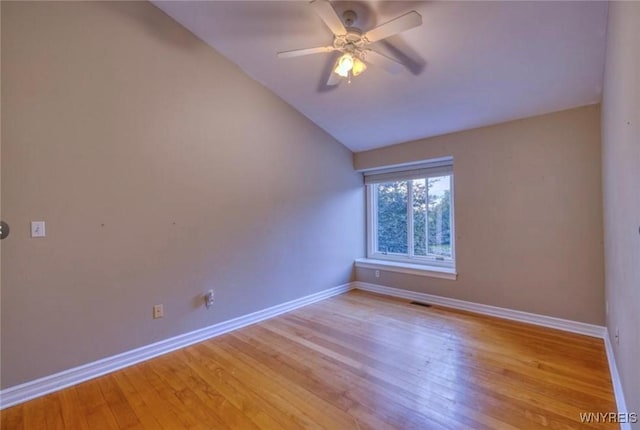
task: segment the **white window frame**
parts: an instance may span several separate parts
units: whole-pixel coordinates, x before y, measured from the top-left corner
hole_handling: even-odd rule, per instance
[[[453,163],[452,157],[445,157],[415,164],[399,166],[383,169],[366,171],[364,176],[387,175],[392,177],[391,182],[408,180],[407,213],[407,236],[408,254],[378,253],[377,238],[377,197],[375,184],[366,185],[367,235],[367,258],[356,260],[356,266],[370,268],[431,276],[442,277],[449,279],[455,279],[456,275],[455,266],[455,197]],[[448,168],[446,175],[450,175],[450,218],[451,258],[442,259],[435,256],[414,256],[413,209],[413,203],[412,180],[433,177],[443,176],[442,168]]]

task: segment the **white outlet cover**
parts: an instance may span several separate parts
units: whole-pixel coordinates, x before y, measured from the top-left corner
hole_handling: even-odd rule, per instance
[[[154,319],[163,318],[164,316],[164,312],[163,305],[161,304],[157,305],[154,305],[153,310],[153,317]]]
[[[45,222],[43,221],[32,221],[31,224],[31,236],[32,238],[39,237],[44,237],[46,236],[45,227]]]
[[[213,290],[209,290],[205,295],[205,305],[208,310],[214,303],[214,292]]]

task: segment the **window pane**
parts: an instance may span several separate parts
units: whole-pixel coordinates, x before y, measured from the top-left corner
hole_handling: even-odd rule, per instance
[[[413,223],[414,229],[413,235],[414,239],[414,255],[419,256],[427,256],[426,241],[426,228],[427,206],[426,179],[417,179],[413,181],[413,215],[414,219]]]
[[[427,188],[426,192],[427,196],[427,255],[433,255],[451,258],[450,209],[450,202],[451,198],[450,189],[450,176],[427,178]]]
[[[408,254],[407,235],[407,204],[408,198],[407,189],[408,181],[399,181],[388,183],[376,184],[375,189],[377,201],[377,252],[384,253]]]

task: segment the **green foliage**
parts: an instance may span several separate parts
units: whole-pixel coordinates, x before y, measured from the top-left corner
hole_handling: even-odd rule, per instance
[[[378,251],[383,252],[408,254],[407,233],[407,216],[408,184],[406,180],[400,182],[386,183],[377,185],[378,197]]]
[[[408,254],[407,233],[407,211],[408,189],[412,188],[413,198],[413,205],[412,209],[413,223],[414,255],[421,256],[431,255],[450,256],[451,251],[450,240],[450,190],[441,186],[441,192],[429,192],[437,183],[445,178],[431,178],[427,180],[421,179],[413,180],[410,188],[407,181],[402,181],[377,185],[378,208],[378,251],[391,253]]]

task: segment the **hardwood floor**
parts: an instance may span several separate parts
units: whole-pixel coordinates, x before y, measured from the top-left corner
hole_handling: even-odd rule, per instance
[[[539,429],[617,428],[614,424],[580,423],[580,413],[616,411],[603,341],[593,338],[437,307],[421,307],[402,300],[353,291],[192,346],[2,411],[2,429],[324,429]]]

